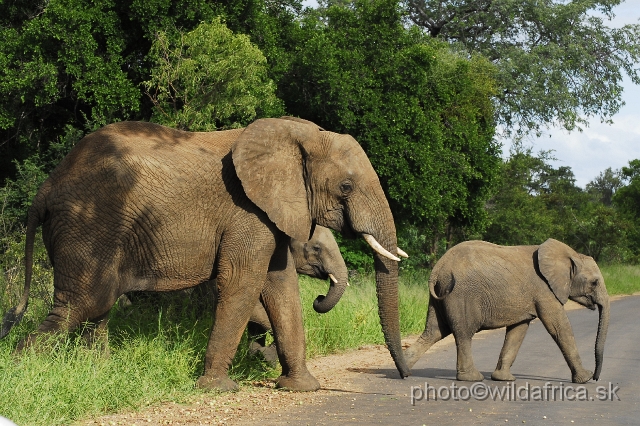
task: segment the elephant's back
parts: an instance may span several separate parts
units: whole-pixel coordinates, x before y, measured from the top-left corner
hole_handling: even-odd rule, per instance
[[[478,324],[482,328],[498,328],[510,324],[513,319],[524,320],[531,319],[535,311],[531,296],[537,278],[532,264],[533,256],[537,246],[501,246],[481,241],[469,241],[455,246],[441,260],[445,260],[437,275],[446,277],[448,274],[454,284],[450,296],[461,305],[472,305],[476,311],[477,318],[482,318]]]
[[[82,139],[61,162],[52,173],[49,179],[51,185],[55,186],[91,188],[108,187],[126,192],[135,188],[140,184],[140,191],[148,191],[147,185],[161,184],[181,187],[188,186],[189,180],[201,185],[201,176],[206,176],[210,179],[219,178],[225,156],[230,155],[231,146],[243,129],[215,132],[186,132],[147,122],[120,122],[106,126]]]
[[[152,165],[171,164],[181,161],[202,161],[205,156],[212,161],[219,160],[231,151],[231,146],[243,129],[214,132],[190,132],[174,129],[148,122],[120,122],[111,124],[83,138],[70,154],[70,161],[111,161],[115,162],[140,161],[149,161]]]
[[[55,251],[54,256],[70,258],[89,254],[110,264],[121,264],[135,275],[141,277],[188,281],[207,279],[210,275],[220,229],[231,216],[219,213],[234,203],[228,188],[240,183],[222,177],[222,170],[230,164],[230,147],[241,130],[206,133],[184,132],[150,123],[122,122],[107,126],[89,135],[77,144],[51,175],[48,182],[47,207],[50,213],[47,225],[48,239]]]

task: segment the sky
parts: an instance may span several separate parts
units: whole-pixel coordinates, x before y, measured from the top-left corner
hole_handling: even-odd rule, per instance
[[[592,118],[588,127],[584,128],[582,132],[577,131],[570,132],[560,129],[552,129],[540,138],[530,138],[525,142],[533,147],[534,153],[543,150],[554,150],[553,155],[558,160],[551,163],[555,166],[570,166],[575,176],[577,185],[583,187],[610,166],[614,170],[627,165],[632,159],[640,159],[640,86],[635,85],[626,77],[623,84],[623,99],[626,103],[612,119],[614,123],[610,125],[601,123],[599,118]],[[608,25],[618,27],[626,24],[637,23],[640,18],[640,0],[629,0],[614,9],[616,16]],[[508,154],[510,143],[504,145],[503,151]]]

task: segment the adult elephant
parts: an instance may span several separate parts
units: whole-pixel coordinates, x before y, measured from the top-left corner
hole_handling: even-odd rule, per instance
[[[492,375],[493,380],[516,380],[509,371],[527,331],[530,321],[538,317],[558,345],[571,371],[573,382],[584,383],[593,378],[598,381],[602,366],[605,341],[609,322],[609,298],[602,275],[593,258],[578,253],[566,245],[553,238],[538,246],[501,246],[481,241],[470,241],[454,246],[436,264],[429,279],[430,297],[425,330],[418,340],[404,352],[410,368],[436,342],[453,332],[457,347],[457,380],[482,381],[484,376],[475,368],[471,354],[471,337],[479,330],[506,327],[506,336],[496,369]],[[569,320],[563,308],[568,298],[590,309],[599,308],[599,321],[595,347],[595,374],[585,369],[582,365]]]
[[[54,268],[54,307],[39,328],[20,343],[18,349],[30,344],[40,334],[67,331],[88,320],[101,329],[113,303],[125,292],[149,290],[162,291],[184,289],[216,277],[218,289],[217,311],[206,352],[204,372],[197,382],[199,387],[231,390],[238,387],[226,374],[256,302],[260,295],[271,321],[282,370],[277,386],[300,391],[317,390],[320,383],[307,371],[299,291],[294,263],[288,248],[290,238],[307,241],[316,223],[350,236],[362,236],[373,245],[380,320],[388,348],[402,377],[410,375],[402,354],[399,330],[396,233],[392,215],[376,174],[362,148],[351,136],[327,132],[310,122],[293,118],[257,120],[245,129],[205,133],[191,133],[142,122],[122,122],[109,125],[85,137],[68,154],[39,189],[28,212],[25,292],[18,306],[5,315],[1,335],[5,335],[25,312],[32,271],[32,252],[36,228],[43,223],[43,238]]]

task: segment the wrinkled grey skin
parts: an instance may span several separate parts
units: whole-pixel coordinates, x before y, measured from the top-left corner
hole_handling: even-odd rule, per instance
[[[482,381],[483,377],[474,365],[471,353],[471,340],[476,331],[506,327],[506,336],[496,369],[492,375],[492,380],[516,380],[510,371],[531,320],[539,318],[558,345],[571,371],[573,383],[584,383],[593,378],[598,381],[602,366],[604,347],[609,321],[609,299],[602,274],[592,258],[578,253],[566,245],[553,238],[538,246],[500,246],[481,241],[471,241],[459,244],[448,251],[436,264],[429,279],[430,299],[425,330],[416,342],[405,351],[405,357],[410,367],[436,342],[453,332],[457,347],[457,380]],[[596,304],[599,309],[599,324],[595,347],[596,369],[595,374],[583,368],[569,321],[563,307],[568,298],[594,311]]]
[[[29,210],[25,256],[25,291],[19,305],[4,316],[0,337],[6,334],[26,311],[32,270],[33,243],[37,227],[42,224],[44,242],[54,269],[54,307],[37,331],[18,344],[18,350],[33,343],[40,334],[64,333],[87,321],[95,325],[96,332],[102,332],[111,306],[123,293],[134,291],[169,291],[189,288],[216,278],[218,297],[215,319],[206,352],[203,375],[198,379],[197,386],[224,391],[238,389],[226,374],[252,311],[260,298],[268,312],[282,370],[277,386],[298,391],[318,390],[319,384],[306,367],[304,334],[297,275],[289,245],[290,238],[307,242],[315,223],[350,236],[372,235],[388,253],[397,253],[396,233],[391,211],[376,174],[361,146],[350,136],[327,132],[310,122],[293,118],[257,120],[245,129],[203,133],[184,132],[149,123],[123,122],[109,125],[85,137],[67,155],[40,188]],[[397,261],[374,254],[380,321],[387,345],[402,377],[409,375],[401,349],[398,309]]]

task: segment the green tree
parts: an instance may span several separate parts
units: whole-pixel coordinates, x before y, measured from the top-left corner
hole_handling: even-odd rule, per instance
[[[496,193],[487,204],[491,223],[483,237],[487,240],[498,244],[511,245],[541,244],[548,238],[555,238],[568,244],[580,252],[590,255],[597,261],[627,261],[630,256],[628,245],[628,236],[632,227],[628,219],[615,208],[605,203],[600,193],[586,191],[576,186],[574,174],[569,167],[560,166],[556,169],[549,163],[554,159],[547,150],[534,155],[531,148],[524,147],[521,143],[513,144],[510,156],[504,163],[502,169],[502,177]],[[605,172],[593,181],[600,181],[613,174]],[[603,185],[607,189],[609,184]]]
[[[628,243],[628,236],[632,228],[632,224],[612,206],[607,206],[601,203],[591,202],[575,221],[575,225],[569,243],[578,250],[593,257],[597,262],[602,261],[624,263],[630,259]]]
[[[280,81],[279,88],[289,113],[312,120],[326,128],[354,136],[366,151],[386,190],[397,222],[418,227],[421,234],[430,235],[425,244],[441,239],[449,226],[469,235],[483,228],[486,222],[484,203],[488,196],[500,162],[500,146],[493,140],[494,126],[491,96],[495,94],[494,68],[485,58],[452,52],[447,44],[431,39],[416,28],[406,28],[404,11],[395,0],[356,0],[349,6],[333,5],[309,14],[302,23],[304,36],[299,46],[299,53],[289,73]]]
[[[559,124],[570,130],[587,122],[588,117],[599,116],[605,120],[609,119],[624,105],[621,97],[623,72],[636,84],[640,84],[640,72],[636,65],[640,60],[640,24],[627,25],[621,28],[609,28],[605,21],[612,17],[614,8],[622,0],[584,0],[578,1],[544,0],[407,0],[412,22],[424,29],[432,36],[460,46],[470,54],[479,53],[497,65],[500,91],[497,95],[497,118],[507,133],[539,132],[543,126]]]
[[[586,185],[586,190],[592,197],[594,201],[602,203],[606,206],[612,206],[613,197],[618,189],[623,186],[623,178],[621,170],[613,170],[609,167]]]
[[[548,167],[548,162],[551,158],[549,152],[540,152],[536,157],[530,147],[525,147],[520,144],[514,144],[511,149],[510,155],[501,168],[501,176],[496,194],[487,202],[487,209],[491,223],[484,234],[483,239],[497,244],[508,245],[525,245],[540,244],[550,237],[557,236],[553,212],[549,210],[543,198],[539,196],[545,185],[541,181],[540,177]]]
[[[630,248],[636,257],[636,259],[640,259],[640,159],[635,159],[630,161],[628,167],[623,167],[621,171],[624,180],[627,184],[618,189],[613,198],[613,203],[620,211],[630,221],[632,225],[629,231]]]
[[[640,159],[630,160],[628,167],[623,167],[621,171],[623,177],[627,184],[618,189],[613,199],[615,203],[620,209],[636,219],[640,219]]]
[[[152,62],[148,56],[152,43],[161,31],[170,40],[175,41],[181,32],[190,32],[202,22],[209,22],[221,15],[234,32],[248,34],[270,61],[269,75],[276,79],[288,68],[298,25],[294,19],[300,7],[298,0],[273,1],[261,0],[231,0],[223,2],[211,2],[204,0],[129,0],[123,1],[55,0],[0,1],[0,180],[18,176],[14,160],[20,162],[37,153],[43,161],[47,154],[50,144],[68,140],[69,126],[77,132],[86,132],[114,121],[129,119],[150,120],[154,107],[141,83],[150,79]]]
[[[210,23],[202,23],[194,30],[178,37],[176,43],[171,43],[166,33],[159,32],[149,53],[155,64],[151,71],[151,79],[144,84],[155,107],[153,120],[171,127],[195,131],[210,131],[223,128],[241,127],[257,117],[283,115],[282,103],[275,95],[275,85],[267,76],[267,62],[261,51],[251,43],[248,36],[242,34],[234,35],[218,17]]]

